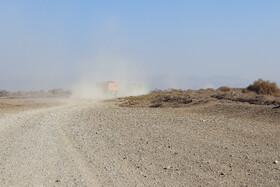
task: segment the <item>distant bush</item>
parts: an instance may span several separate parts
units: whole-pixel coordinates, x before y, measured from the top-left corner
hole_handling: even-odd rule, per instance
[[[176,89],[172,88],[171,90],[170,88],[171,92],[175,93],[173,92],[182,93],[184,92],[184,90],[178,89]]]
[[[59,89],[53,89],[48,91],[54,95],[57,95],[65,93],[63,92],[65,91],[61,88],[57,88]]]
[[[255,80],[253,84],[248,86],[246,89],[249,91],[256,92],[258,94],[270,95],[274,95],[275,96],[280,95],[280,89],[278,88],[276,83],[275,82],[265,81],[262,79],[258,79],[256,82]]]
[[[221,86],[223,87],[218,88],[218,90],[224,92],[228,92],[232,91],[232,88],[225,86]]]
[[[9,92],[5,90],[0,90],[0,97],[4,97],[8,96]]]
[[[54,89],[47,91],[50,93],[55,96],[69,96],[73,93],[71,91],[62,89],[63,88],[57,88],[59,89]]]
[[[214,92],[215,90],[212,88],[207,88],[206,91],[210,92]]]

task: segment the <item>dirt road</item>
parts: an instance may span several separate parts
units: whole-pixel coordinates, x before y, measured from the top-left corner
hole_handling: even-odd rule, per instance
[[[280,186],[280,165],[273,161],[280,160],[280,124],[276,121],[266,122],[252,119],[248,120],[243,118],[231,118],[225,115],[208,112],[204,114],[205,109],[162,109],[140,108],[120,108],[111,103],[97,103],[86,101],[69,101],[56,104],[36,104],[36,107],[20,105],[13,108],[1,106],[0,121],[0,186],[139,186],[246,186]]]

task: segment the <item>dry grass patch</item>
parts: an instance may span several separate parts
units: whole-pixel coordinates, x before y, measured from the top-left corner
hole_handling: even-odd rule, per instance
[[[258,105],[269,105],[280,106],[280,96],[258,94],[249,90],[240,88],[234,88],[224,87],[216,90],[212,89],[189,90],[185,90],[173,89],[163,91],[159,90],[153,91],[146,95],[126,97],[124,98],[119,98],[117,101],[118,105],[126,107],[141,107],[164,108],[178,108],[191,106],[196,105],[202,105],[211,102],[217,102],[221,103],[228,102],[226,103],[233,102],[246,103]]]
[[[232,88],[225,86],[220,87],[218,90],[224,92],[231,92],[232,90]]]
[[[8,96],[9,92],[5,90],[0,90],[0,97],[4,97]]]
[[[157,90],[153,91],[146,95],[137,96],[133,96],[124,98],[120,98],[119,97],[118,102],[120,106],[135,107],[142,107],[163,108],[170,108],[170,107],[174,108],[185,107],[190,105],[194,105],[202,103],[206,103],[215,100],[209,96],[215,92],[215,90],[211,89],[189,90],[172,89],[168,90]]]

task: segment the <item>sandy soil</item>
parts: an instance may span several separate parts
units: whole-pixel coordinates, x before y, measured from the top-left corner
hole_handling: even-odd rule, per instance
[[[280,161],[280,110],[265,106],[253,106],[248,104],[220,103],[209,103],[204,105],[185,108],[121,108],[110,102],[103,103],[85,100],[15,99],[0,99],[0,186],[200,186],[280,186],[280,164],[274,161]]]

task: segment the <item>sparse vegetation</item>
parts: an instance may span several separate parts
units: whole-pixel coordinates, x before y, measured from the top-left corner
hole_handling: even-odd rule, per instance
[[[164,90],[157,90],[153,91],[146,95],[136,96],[123,98],[119,98],[118,102],[120,106],[135,107],[145,107],[160,108],[164,108],[173,107],[171,108],[185,107],[203,104],[211,102],[237,102],[253,104],[258,105],[272,105],[276,106],[280,105],[280,98],[271,88],[273,95],[259,94],[246,88],[231,88],[224,86],[216,90],[212,89],[187,90],[171,89],[163,91]],[[272,83],[272,87],[277,84]],[[267,84],[267,81],[264,82]]]
[[[56,89],[50,90],[46,92],[44,90],[36,91],[25,91],[11,92],[4,90],[0,90],[0,97],[17,98],[36,98],[53,97],[68,97],[72,94],[71,91],[66,90],[59,88],[61,89]]]
[[[71,95],[71,91],[67,91],[61,88],[57,88],[59,89],[54,89],[47,91],[53,95],[58,96],[70,96]]]
[[[189,105],[195,105],[201,103],[206,103],[215,100],[209,96],[215,91],[212,89],[188,90],[172,89],[162,91],[164,90],[157,90],[153,91],[146,95],[129,97],[123,98],[119,98],[118,102],[122,106],[126,106],[143,107],[147,106],[153,108],[159,108],[172,107],[174,108],[185,107]]]
[[[262,79],[258,79],[258,80],[253,83],[253,84],[248,86],[247,89],[249,91],[250,91],[254,92],[258,94],[270,95],[279,96],[280,94],[280,90],[275,82],[265,81]]]
[[[4,97],[8,96],[9,92],[5,90],[0,90],[0,97]]]
[[[224,92],[228,92],[232,91],[232,88],[225,86],[220,87],[218,90]]]

